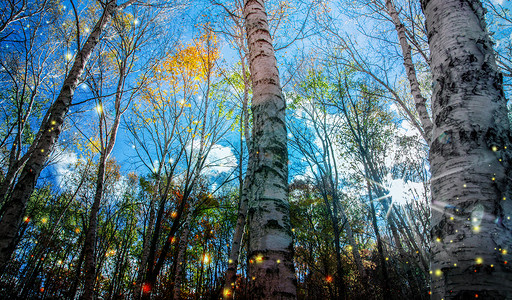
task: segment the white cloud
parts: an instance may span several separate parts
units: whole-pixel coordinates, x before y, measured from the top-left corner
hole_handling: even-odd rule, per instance
[[[226,147],[218,144],[214,144],[212,148],[208,155],[205,165],[205,170],[202,172],[207,175],[217,175],[226,172],[230,172],[233,168],[237,167],[237,160],[233,153],[231,147]]]
[[[66,152],[61,153],[56,157],[54,166],[53,166],[56,173],[56,180],[60,187],[65,187],[65,178],[69,177],[73,172],[78,159],[76,153],[72,152]]]

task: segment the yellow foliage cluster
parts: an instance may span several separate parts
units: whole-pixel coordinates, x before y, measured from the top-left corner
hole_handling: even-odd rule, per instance
[[[140,103],[134,103],[134,107],[136,111],[144,110],[145,122],[151,123],[155,112],[161,110],[165,107],[173,106],[179,111],[192,106],[188,101],[191,96],[198,93],[200,85],[210,78],[214,73],[214,66],[220,55],[217,36],[212,31],[205,31],[198,37],[194,39],[189,43],[180,45],[157,66],[154,69],[156,84],[151,84],[144,87],[142,93]]]
[[[167,57],[160,66],[156,68],[155,72],[160,79],[168,83],[171,91],[175,93],[186,90],[193,93],[197,91],[199,84],[207,78],[212,72],[215,62],[219,57],[218,41],[216,36],[212,33],[205,33],[188,44],[179,46],[175,53]]]

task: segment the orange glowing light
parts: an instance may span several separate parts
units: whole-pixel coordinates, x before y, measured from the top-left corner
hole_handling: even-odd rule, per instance
[[[41,287],[40,290],[41,293],[44,292],[44,287]]]
[[[174,243],[176,239],[177,238],[173,237],[171,239],[171,243]]]
[[[478,294],[475,294],[475,298],[478,298],[479,297]]]
[[[147,293],[150,292],[151,288],[150,284],[146,283],[144,283],[142,288],[143,292],[143,293]]]
[[[177,216],[177,212],[173,211],[171,214],[171,216],[172,218],[176,218]]]
[[[326,277],[326,281],[329,283],[331,283],[333,278],[331,278],[333,277],[329,275]]]
[[[27,217],[23,217],[25,218],[23,219],[25,223],[29,223],[30,221],[30,217],[26,216]]]

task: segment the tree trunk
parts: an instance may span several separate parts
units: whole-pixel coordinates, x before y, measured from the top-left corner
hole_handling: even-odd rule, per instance
[[[94,295],[94,291],[96,268],[96,255],[95,255],[98,215],[99,210],[104,188],[104,184],[106,163],[106,158],[104,154],[102,154],[99,163],[97,176],[95,196],[94,199],[89,216],[88,228],[85,237],[83,249],[84,255],[84,271],[85,275],[84,284],[84,293],[81,298],[85,300],[93,299]]]
[[[384,299],[392,299],[391,291],[390,288],[389,275],[384,254],[383,247],[377,220],[374,202],[372,195],[372,191],[369,180],[367,178],[366,180],[368,193],[370,205],[371,212],[372,223],[376,237],[377,243],[377,247],[380,260],[381,264],[382,278],[381,283],[383,291]],[[365,173],[368,174],[367,170]],[[365,165],[365,170],[367,169]]]
[[[180,290],[184,275],[186,266],[185,254],[187,249],[189,232],[190,232],[190,224],[194,213],[190,212],[187,217],[183,225],[183,228],[178,246],[178,253],[176,261],[176,273],[174,281],[173,294],[173,299],[177,300],[181,299],[181,295]]]
[[[285,114],[286,104],[281,89],[275,55],[270,34],[263,0],[244,0],[244,15],[246,32],[249,49],[249,58],[253,92],[252,106],[253,116],[253,133],[252,151],[249,159],[254,169],[250,181],[249,208],[248,212],[249,244],[248,248],[250,291],[251,297],[258,299],[296,299],[296,281],[293,260],[293,242],[289,214],[288,191],[288,170],[287,135],[285,121]]]
[[[422,95],[419,83],[416,74],[414,63],[412,59],[412,48],[407,40],[404,24],[401,21],[392,0],[386,0],[386,6],[387,12],[391,18],[397,32],[399,41],[401,47],[403,58],[403,62],[407,75],[412,95],[415,103],[416,111],[418,114],[423,130],[421,132],[427,143],[431,141],[431,134],[433,126],[432,122],[427,110],[425,97]]]
[[[233,236],[233,239],[228,259],[228,267],[226,271],[226,276],[223,291],[223,297],[226,299],[232,299],[234,295],[234,284],[236,280],[236,275],[241,247],[242,243],[242,239],[245,227],[248,205],[248,190],[250,174],[250,170],[247,170],[247,175],[244,181],[243,186],[238,213],[237,221],[235,229]]]
[[[432,195],[431,241],[432,299],[472,299],[476,297],[487,299],[512,299],[512,270],[508,261],[512,244],[510,212],[512,207],[510,189],[510,156],[511,138],[505,97],[503,92],[502,79],[495,62],[492,45],[487,32],[482,4],[476,0],[422,0],[421,4],[426,17],[426,23],[431,54],[431,65],[434,87],[432,97],[434,127],[430,151]]]
[[[143,242],[143,245],[141,261],[139,267],[137,278],[134,290],[134,299],[139,299],[141,295],[142,283],[144,279],[144,274],[146,273],[147,267],[150,248],[150,240],[152,239],[153,229],[155,221],[155,208],[154,208],[156,200],[159,183],[155,185],[157,187],[155,192],[151,196],[149,211],[149,218],[148,225]]]
[[[76,57],[74,64],[65,80],[62,88],[57,98],[50,108],[46,120],[42,125],[38,134],[39,138],[34,143],[27,154],[29,157],[20,174],[19,179],[12,192],[12,197],[4,204],[5,208],[0,223],[0,269],[2,269],[10,258],[16,247],[15,238],[22,221],[26,205],[34,189],[36,182],[53,147],[57,141],[60,134],[65,117],[70,107],[75,89],[84,70],[87,62],[95,47],[98,43],[102,32],[110,19],[116,8],[116,1],[113,0],[108,2],[104,9],[103,13],[84,45]]]

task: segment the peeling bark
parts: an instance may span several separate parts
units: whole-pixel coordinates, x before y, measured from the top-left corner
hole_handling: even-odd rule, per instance
[[[252,149],[249,163],[253,165],[253,172],[250,181],[249,205],[248,216],[249,235],[248,256],[249,262],[250,296],[255,299],[296,299],[296,281],[293,262],[293,248],[292,235],[289,214],[288,191],[288,170],[287,135],[285,123],[285,114],[286,104],[281,89],[275,55],[270,34],[263,0],[245,0],[244,5],[244,18],[249,51],[249,60],[253,91],[252,109],[254,122],[253,126]]]
[[[492,47],[484,20],[484,10],[479,0],[422,0],[422,8],[425,14],[430,50],[434,86],[432,99],[434,127],[430,155],[432,178],[431,263],[432,277],[431,286],[433,299],[469,299],[478,296],[485,299],[512,299],[512,271],[509,260],[512,247],[512,221],[508,219],[512,206],[510,196],[510,149],[512,145],[501,75],[496,65]]]

